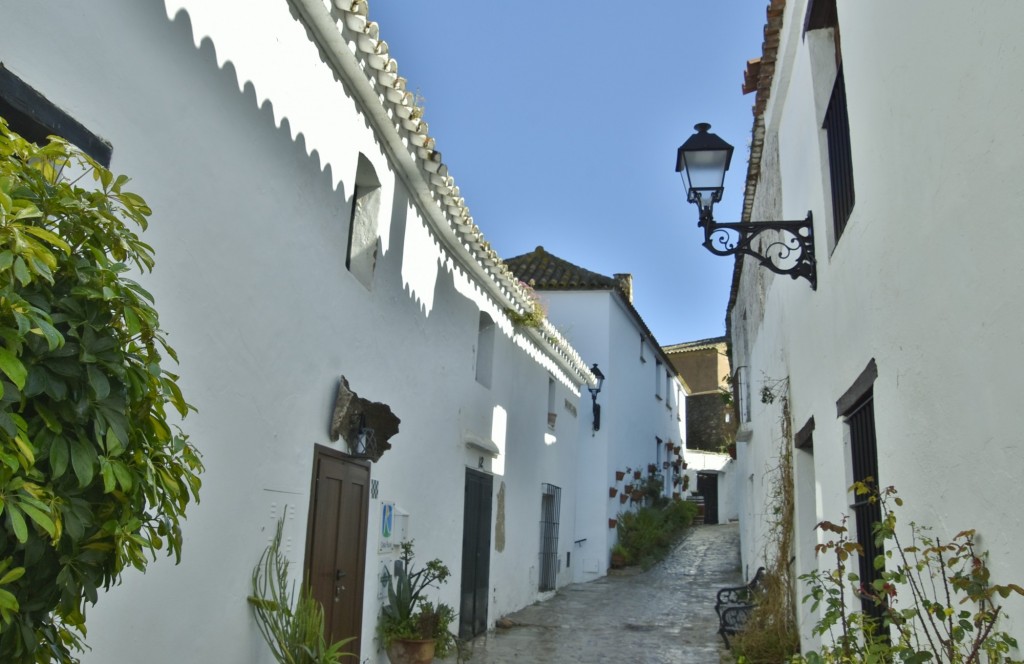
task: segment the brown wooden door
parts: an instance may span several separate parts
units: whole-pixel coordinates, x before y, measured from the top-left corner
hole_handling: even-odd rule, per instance
[[[359,638],[361,634],[369,493],[369,463],[348,459],[329,449],[318,447],[314,458],[314,476],[307,543],[306,570],[314,596],[324,607],[326,639],[331,642],[350,637],[358,639],[346,646],[346,650],[358,654],[360,650]]]

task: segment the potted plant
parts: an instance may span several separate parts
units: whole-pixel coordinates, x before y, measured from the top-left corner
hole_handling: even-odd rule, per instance
[[[625,475],[625,471],[617,471],[619,470],[615,471],[616,481],[621,481],[624,479]]]
[[[414,549],[412,540],[401,543],[400,563],[388,580],[388,602],[383,606],[377,629],[378,638],[392,664],[425,664],[432,661],[435,656],[444,657],[459,645],[449,628],[455,617],[455,612],[449,605],[441,603],[434,604],[426,600],[424,593],[430,587],[438,588],[450,577],[450,570],[438,559],[434,559],[418,570],[413,569]]]
[[[617,544],[612,547],[610,554],[610,566],[614,569],[620,569],[628,565],[629,553],[627,549],[621,544]]]
[[[615,497],[618,491],[616,487],[609,487],[609,496],[610,498]]]

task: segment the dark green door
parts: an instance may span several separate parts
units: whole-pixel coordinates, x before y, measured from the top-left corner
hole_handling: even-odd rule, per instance
[[[489,576],[491,520],[493,479],[490,475],[467,469],[466,473],[463,542],[459,636],[464,640],[487,631],[487,612],[490,593]]]

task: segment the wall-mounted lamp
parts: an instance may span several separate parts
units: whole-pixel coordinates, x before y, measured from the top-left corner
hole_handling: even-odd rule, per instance
[[[376,441],[374,429],[366,426],[366,417],[364,413],[357,413],[352,415],[352,428],[354,441],[350,445],[351,452],[352,456],[363,458],[374,458],[376,450]]]
[[[605,377],[595,362],[591,368],[591,372],[597,380],[597,387],[588,387],[589,392],[591,393],[593,405],[593,432],[600,430],[600,406],[596,400],[598,395],[601,391]]]
[[[680,173],[687,191],[687,200],[699,207],[699,226],[705,230],[704,246],[713,253],[720,256],[746,254],[757,258],[763,266],[779,274],[805,278],[810,282],[812,289],[816,288],[816,264],[814,250],[812,215],[809,211],[804,221],[769,221],[746,223],[718,223],[713,220],[713,205],[721,200],[725,173],[730,165],[733,147],[715,134],[709,132],[710,124],[700,123],[694,126],[697,131],[678,149],[676,171]],[[764,247],[758,240],[768,231],[777,231],[778,235],[767,235]]]

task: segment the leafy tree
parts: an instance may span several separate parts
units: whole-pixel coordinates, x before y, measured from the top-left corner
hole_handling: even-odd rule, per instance
[[[99,591],[116,583],[127,566],[143,570],[160,549],[180,560],[182,541],[180,525],[187,505],[198,498],[202,465],[195,449],[173,421],[191,410],[177,386],[178,377],[163,367],[164,356],[178,360],[162,335],[151,295],[126,274],[153,269],[153,250],[131,230],[130,223],[145,229],[151,211],[141,197],[124,189],[129,178],[116,176],[58,137],[41,148],[22,139],[0,117],[0,662],[71,662],[85,634],[85,602],[96,603]]]

